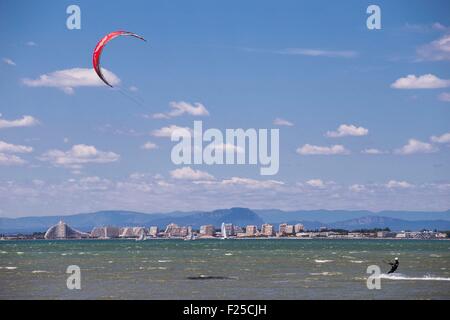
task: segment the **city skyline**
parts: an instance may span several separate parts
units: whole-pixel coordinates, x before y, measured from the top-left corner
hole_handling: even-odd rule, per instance
[[[367,30],[367,3],[352,1],[342,3],[254,2],[241,3],[234,1],[214,5],[203,0],[192,4],[180,2],[168,4],[135,1],[131,7],[119,1],[111,7],[79,0],[82,16],[81,30],[67,30],[66,3],[55,4],[2,1],[0,25],[5,32],[0,35],[3,44],[0,55],[0,217],[61,215],[112,209],[158,212],[209,210],[228,207],[275,208],[286,210],[313,209],[444,211],[450,209],[450,84],[449,59],[450,19],[443,8],[450,6],[444,1],[429,3],[417,1],[379,1],[382,17],[382,30]],[[280,130],[280,168],[275,176],[261,176],[257,165],[174,165],[170,158],[171,147],[170,134],[176,128],[192,128],[195,120],[202,120],[204,128],[233,129],[263,128]],[[108,88],[92,75],[91,57],[96,43],[107,33],[122,28],[145,36],[149,43],[134,42],[130,39],[118,39],[105,49],[102,65],[106,75],[120,90]]]

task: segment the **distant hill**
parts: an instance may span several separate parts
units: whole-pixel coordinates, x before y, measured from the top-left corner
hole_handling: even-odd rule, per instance
[[[349,210],[308,210],[286,211],[275,209],[266,209],[264,210],[254,210],[264,221],[271,223],[278,223],[288,221],[313,221],[321,223],[334,223],[334,222],[360,218],[362,217],[375,216],[412,221],[435,220],[443,220],[450,221],[450,210],[438,212],[434,211],[427,212],[419,211],[387,211],[373,212],[365,210],[357,210],[353,211]]]
[[[250,224],[260,225],[264,222],[257,214],[250,210],[245,208],[232,208],[230,209],[223,209],[210,212],[177,212],[162,214],[158,213],[150,214],[128,211],[104,211],[64,216],[23,217],[14,219],[10,218],[0,218],[0,233],[20,233],[41,232],[45,231],[51,226],[62,220],[72,227],[82,231],[91,231],[93,227],[102,226],[143,226],[148,227],[153,225],[157,225],[161,228],[172,222],[181,225],[190,225],[195,228],[199,228],[202,225],[211,224],[219,228],[222,222],[230,223],[243,226]]]
[[[406,230],[416,230],[427,229],[450,230],[450,211],[440,212],[422,212],[386,211],[375,213],[368,211],[345,211],[341,210],[333,211],[321,210],[288,212],[279,210],[252,210],[245,208],[233,208],[204,212],[200,211],[163,213],[145,213],[129,211],[103,211],[63,216],[53,216],[10,218],[0,218],[0,233],[28,233],[45,231],[52,225],[56,224],[59,220],[63,220],[72,227],[82,231],[91,231],[93,227],[102,226],[143,226],[148,227],[154,225],[164,228],[169,223],[176,223],[180,225],[190,225],[194,228],[198,228],[202,225],[211,224],[218,228],[224,222],[242,226],[255,225],[259,227],[265,222],[277,225],[284,222],[292,224],[302,223],[306,229],[313,230],[323,227],[345,229],[349,230],[379,228],[389,227],[393,231]]]
[[[441,230],[450,230],[450,221],[440,220],[424,220],[408,221],[400,219],[396,219],[387,217],[371,216],[368,216],[360,218],[348,220],[340,222],[332,223],[330,227],[349,230],[363,229],[383,228],[387,227],[394,231],[401,231],[408,230],[415,231],[423,229],[432,230],[436,229]]]

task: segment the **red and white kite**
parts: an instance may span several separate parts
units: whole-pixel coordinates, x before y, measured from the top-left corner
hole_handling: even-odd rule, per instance
[[[102,81],[106,84],[111,87],[113,87],[105,78],[103,74],[102,73],[100,65],[100,60],[103,49],[106,44],[113,39],[120,36],[130,36],[135,37],[141,40],[146,41],[144,38],[138,35],[131,32],[125,31],[116,31],[108,34],[101,39],[97,44],[94,50],[93,55],[93,67],[95,71]]]

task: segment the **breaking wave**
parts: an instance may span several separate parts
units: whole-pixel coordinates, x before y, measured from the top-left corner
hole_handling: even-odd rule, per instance
[[[333,262],[333,260],[322,260],[316,259],[315,262],[318,263],[326,263]]]
[[[379,278],[381,279],[398,280],[426,281],[450,281],[450,278],[440,277],[435,277],[430,275],[426,275],[421,277],[409,277],[402,274],[381,274]]]

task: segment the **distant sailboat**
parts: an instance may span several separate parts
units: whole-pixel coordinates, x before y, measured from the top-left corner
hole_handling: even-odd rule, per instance
[[[222,235],[222,239],[227,239],[227,234],[226,227],[225,223],[222,223],[221,230]]]
[[[192,227],[190,225],[188,228],[188,235],[183,239],[186,241],[195,240],[195,238],[192,231]]]

